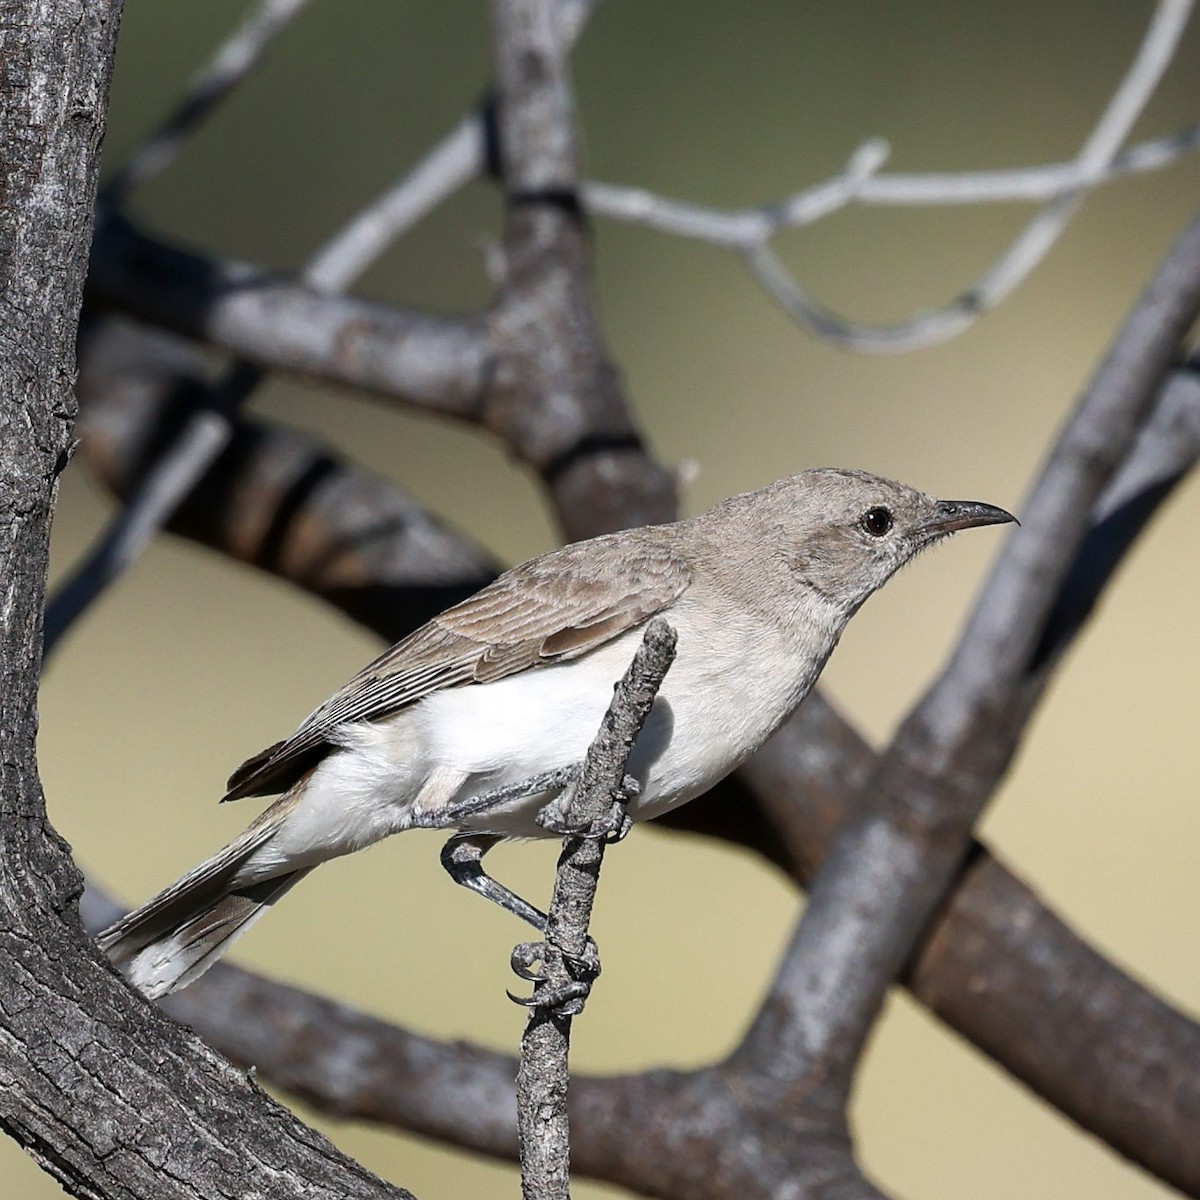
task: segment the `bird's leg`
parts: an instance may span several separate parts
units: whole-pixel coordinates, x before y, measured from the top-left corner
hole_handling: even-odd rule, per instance
[[[449,839],[441,853],[441,863],[454,881],[491,901],[545,934],[546,915],[488,875],[481,865],[483,856],[500,840],[499,835],[460,833]],[[487,814],[506,802],[550,791],[562,792],[578,777],[580,766],[576,765],[544,772],[525,780],[491,790],[417,816],[413,822],[416,827],[443,827],[458,825],[471,818]]]
[[[442,864],[455,882],[473,891],[526,922],[545,935],[547,920],[545,914],[485,872],[481,864],[482,857],[501,839],[497,835],[477,834],[457,834],[445,844],[440,856]],[[574,978],[558,989],[542,989],[537,998],[537,1006],[560,1009],[565,1016],[579,1010],[600,970],[598,947],[589,935],[583,956],[564,956],[564,961]],[[541,976],[535,965],[545,961],[546,945],[544,941],[520,943],[513,950],[511,964],[513,971],[524,980],[537,981]],[[509,996],[517,1003],[528,1005],[532,1002],[508,992]]]
[[[625,805],[641,791],[637,780],[627,774],[609,812],[600,820],[583,827],[570,821],[572,795],[583,765],[577,764],[470,797],[456,805],[439,808],[425,820],[442,828],[488,813],[506,802],[546,792],[559,793],[536,815],[537,824],[553,834],[621,841],[633,826]],[[441,862],[453,880],[503,908],[545,934],[547,918],[541,911],[486,873],[482,866],[482,858],[500,839],[499,835],[461,833],[451,838],[442,849]],[[536,1007],[557,1009],[565,1015],[580,1010],[600,969],[598,946],[589,935],[583,955],[563,957],[573,978],[559,988],[539,990]],[[535,965],[544,962],[546,950],[544,941],[518,944],[511,957],[512,970],[523,979],[537,981],[541,976]],[[527,1005],[532,1002],[509,994],[516,1002]]]
[[[477,817],[484,816],[509,802],[547,793],[557,793],[535,816],[536,823],[548,832],[559,836],[602,837],[611,842],[621,841],[632,828],[632,821],[625,811],[627,804],[639,794],[640,786],[635,778],[626,774],[619,796],[615,798],[611,810],[601,821],[583,827],[570,820],[574,791],[582,771],[582,762],[546,771],[526,779],[413,814],[410,826],[418,828],[443,828],[460,826]]]
[[[484,897],[513,915],[525,921],[544,935],[546,928],[546,915],[488,874],[481,865],[483,856],[501,839],[497,835],[460,833],[452,837],[444,846],[440,857],[442,865],[456,883]]]
[[[460,801],[440,805],[428,811],[414,814],[411,823],[415,828],[447,828],[461,825],[472,818],[487,814],[510,801],[522,799],[546,792],[561,792],[578,777],[580,766],[575,765],[542,772],[529,778],[468,797]]]

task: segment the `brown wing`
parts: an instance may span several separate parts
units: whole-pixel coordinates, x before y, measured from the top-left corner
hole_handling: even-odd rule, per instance
[[[573,544],[511,570],[472,597],[439,615],[381,655],[310,715],[290,737],[246,761],[230,778],[227,800],[282,791],[325,755],[333,729],[342,724],[381,718],[439,689],[496,680],[520,671],[566,661],[585,654],[653,616],[674,601],[691,582],[686,559],[662,542],[661,529],[650,528]],[[622,554],[607,552],[616,537],[622,540]]]

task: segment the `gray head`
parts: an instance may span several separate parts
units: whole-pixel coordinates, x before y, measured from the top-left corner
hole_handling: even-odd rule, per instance
[[[860,471],[820,468],[790,476],[759,491],[732,498],[713,510],[751,527],[775,561],[818,596],[848,615],[922,549],[961,529],[1016,520],[1003,509],[981,502],[939,500],[901,483]]]

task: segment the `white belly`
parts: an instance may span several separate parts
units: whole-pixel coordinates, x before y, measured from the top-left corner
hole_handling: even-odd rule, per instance
[[[585,658],[565,665],[534,670],[491,683],[448,690],[428,697],[413,710],[430,766],[461,772],[465,778],[455,794],[456,800],[580,762],[597,733],[617,680],[624,674],[641,640],[641,630],[632,631]],[[681,645],[629,762],[628,771],[642,786],[629,811],[635,820],[656,816],[700,794],[742,762],[790,713],[812,682],[796,680],[794,671],[779,668],[779,647],[764,648],[763,662],[725,662],[709,648]],[[532,819],[547,800],[538,795],[471,823],[473,827],[527,837],[542,833]]]
[[[342,728],[342,749],[331,754],[311,777],[284,836],[290,855],[310,847],[321,857],[348,852],[414,824],[455,826],[451,809],[472,796],[582,761],[611,700],[613,684],[624,674],[641,640],[641,630],[633,630],[586,657],[567,664],[531,670],[490,683],[445,689],[385,720]],[[706,638],[707,645],[687,644],[683,639],[627,768],[642,787],[629,812],[635,820],[656,816],[700,794],[732,770],[770,735],[803,698],[824,661],[790,661],[782,645],[749,634],[744,638]],[[515,800],[461,823],[464,828],[521,837],[546,836],[533,819],[550,798],[544,794]]]

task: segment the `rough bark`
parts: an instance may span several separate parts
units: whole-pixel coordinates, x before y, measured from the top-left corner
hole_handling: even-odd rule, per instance
[[[406,1196],[355,1165],[263,1094],[251,1080],[134,994],[97,955],[77,919],[81,881],[66,846],[47,821],[36,765],[37,691],[49,527],[58,478],[71,446],[75,336],[91,229],[97,164],[120,7],[118,0],[27,0],[0,9],[0,328],[5,332],[0,377],[0,872],[0,1122],[70,1193],[93,1198]]]

